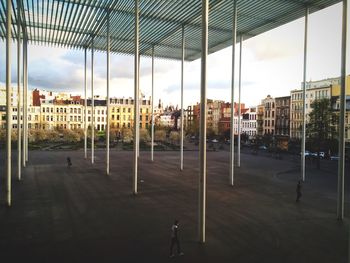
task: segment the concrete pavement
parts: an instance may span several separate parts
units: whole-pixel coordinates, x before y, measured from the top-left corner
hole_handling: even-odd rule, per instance
[[[235,187],[228,186],[228,167],[229,157],[226,151],[208,152],[207,231],[207,242],[204,246],[197,242],[198,163],[198,152],[185,152],[184,171],[180,172],[179,166],[180,156],[178,152],[155,152],[155,163],[150,162],[150,152],[141,152],[139,176],[139,195],[132,196],[132,152],[111,151],[111,176],[105,176],[105,152],[97,150],[95,165],[91,165],[89,160],[83,160],[83,151],[31,151],[28,167],[24,171],[22,182],[13,181],[13,207],[7,209],[4,203],[4,169],[1,169],[0,244],[0,262],[21,262],[25,261],[46,262],[276,262],[346,262],[348,250],[347,246],[348,234],[346,224],[336,221],[336,172],[318,171],[312,168],[307,169],[307,180],[303,188],[303,196],[300,203],[295,203],[298,168],[296,162],[288,158],[280,160],[257,155],[242,154],[242,167],[236,171]],[[180,220],[180,238],[185,256],[169,259],[170,228],[175,218]],[[74,165],[67,169],[66,156],[71,156]],[[5,162],[1,159],[1,168]]]

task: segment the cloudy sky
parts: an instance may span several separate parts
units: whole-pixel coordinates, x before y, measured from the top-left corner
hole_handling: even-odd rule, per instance
[[[274,97],[289,95],[292,89],[300,88],[303,75],[303,60],[304,18],[293,22],[243,42],[242,79],[242,102],[249,106],[256,106],[268,93]],[[83,94],[84,53],[80,51],[34,45],[29,47],[29,81],[30,89],[38,88],[55,91],[65,91],[74,94]],[[317,80],[332,77],[338,77],[340,72],[341,22],[342,4],[338,4],[309,16],[309,35],[307,80]],[[210,55],[208,63],[208,98],[230,101],[231,64],[231,47],[225,49]],[[155,101],[162,100],[165,104],[180,105],[180,62],[161,60],[155,59]],[[133,57],[129,56],[111,55],[111,95],[121,97],[133,96]],[[200,98],[200,60],[185,63],[184,106],[198,102]],[[95,53],[95,94],[106,95],[106,55],[102,53]],[[146,96],[151,96],[151,59],[141,58],[141,73],[140,88]],[[5,43],[0,42],[1,53],[0,62],[0,85],[4,85],[5,75]],[[16,65],[13,65],[13,82],[16,83]],[[349,60],[350,50],[347,59],[347,74],[349,74],[350,65]],[[15,46],[13,46],[13,61],[16,61]],[[88,56],[88,65],[90,65],[90,56]],[[90,91],[90,81],[87,87]],[[238,67],[238,58],[236,62]]]

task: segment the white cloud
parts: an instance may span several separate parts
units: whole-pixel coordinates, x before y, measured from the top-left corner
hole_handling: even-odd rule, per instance
[[[304,19],[300,19],[291,23],[243,42],[242,83],[242,101],[249,105],[256,105],[268,94],[275,96],[289,95],[291,90],[299,87],[302,80]],[[84,66],[84,52],[80,50],[68,50],[43,46],[31,46],[29,50],[29,69],[31,86],[49,89],[69,91],[76,94],[83,94]],[[310,15],[307,78],[313,80],[339,76],[340,72],[341,5],[339,4]],[[229,101],[231,91],[231,46],[208,56],[208,98],[220,99]],[[171,103],[175,105],[180,104],[180,62],[161,59],[155,59],[155,101],[161,99],[166,104]],[[134,80],[133,56],[111,55],[111,96],[133,96]],[[185,62],[184,89],[184,105],[193,104],[200,100],[200,59],[189,63]],[[100,93],[103,97],[106,93],[106,54],[101,52],[95,52],[95,94]],[[141,72],[140,87],[147,97],[151,95],[151,60],[147,58],[141,58]],[[0,56],[0,81],[4,82],[5,78],[4,67],[6,57]],[[14,82],[16,79],[16,47],[12,44],[13,61],[12,68]],[[237,45],[236,76],[235,94],[237,99],[238,84],[238,59],[239,45]],[[88,52],[88,93],[90,96],[90,52]],[[1,41],[0,48],[4,51],[5,45]],[[350,66],[348,62],[348,73]]]

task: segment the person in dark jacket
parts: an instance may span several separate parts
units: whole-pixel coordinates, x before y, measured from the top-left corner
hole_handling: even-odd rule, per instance
[[[180,221],[176,220],[175,221],[171,228],[171,238],[170,253],[170,257],[174,257],[173,250],[174,245],[176,244],[177,248],[177,251],[180,256],[185,255],[183,254],[185,253],[181,252],[180,243],[178,237],[179,222]]]
[[[299,179],[296,190],[297,195],[296,202],[300,202],[299,201],[302,195],[301,191],[302,185],[301,186],[301,182]]]
[[[69,157],[67,157],[67,166],[70,167],[72,166],[71,158]]]

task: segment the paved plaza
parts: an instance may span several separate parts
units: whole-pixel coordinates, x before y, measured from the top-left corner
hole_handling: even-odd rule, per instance
[[[24,170],[22,182],[13,179],[13,205],[10,209],[5,206],[3,156],[1,151],[0,257],[2,262],[255,262],[303,262],[308,263],[347,262],[348,246],[347,219],[344,223],[336,221],[336,162],[322,161],[320,172],[307,162],[307,180],[303,187],[303,195],[300,203],[295,202],[298,173],[298,158],[285,155],[281,161],[268,155],[243,153],[241,168],[236,169],[235,187],[228,186],[229,153],[225,151],[208,152],[207,193],[207,241],[204,245],[197,242],[198,182],[198,151],[186,151],[184,171],[179,171],[179,152],[155,152],[155,162],[150,162],[150,152],[141,152],[139,170],[139,195],[132,196],[132,152],[111,150],[111,176],[105,176],[105,151],[97,150],[95,165],[84,159],[82,151],[30,151],[29,166]],[[180,220],[180,242],[185,255],[181,257],[169,258],[170,228],[175,218]],[[349,191],[346,187],[346,216],[349,215]],[[66,162],[67,155],[71,157],[74,166],[68,168]]]

